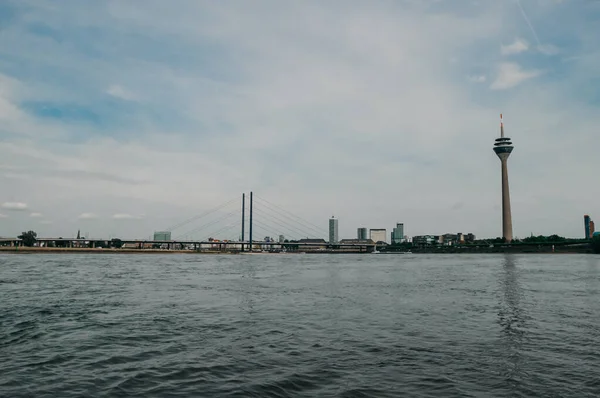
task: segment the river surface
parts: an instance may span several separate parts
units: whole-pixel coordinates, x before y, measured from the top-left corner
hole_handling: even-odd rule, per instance
[[[600,255],[405,255],[381,254],[359,255],[236,255],[0,254],[0,397],[110,397],[129,396],[158,397],[516,397],[590,397],[600,395]]]

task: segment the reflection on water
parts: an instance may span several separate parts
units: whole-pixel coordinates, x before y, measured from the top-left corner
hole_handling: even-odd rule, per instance
[[[503,375],[507,380],[516,382],[524,376],[522,352],[523,346],[527,341],[526,322],[527,315],[522,302],[524,298],[523,290],[520,283],[520,270],[518,266],[517,261],[513,255],[509,254],[504,257],[499,280],[500,288],[500,308],[498,314],[498,322],[502,329],[501,346],[504,358],[502,369]]]
[[[237,266],[236,273],[239,273],[240,277],[239,284],[239,291],[240,309],[246,313],[251,321],[254,311],[255,299],[257,287],[256,270],[255,262],[251,261],[249,255],[242,259],[243,261]]]

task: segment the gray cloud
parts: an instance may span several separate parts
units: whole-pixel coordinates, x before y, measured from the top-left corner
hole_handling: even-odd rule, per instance
[[[134,215],[126,213],[117,213],[112,216],[113,219],[118,220],[125,220],[140,219],[144,217],[141,215]]]
[[[4,209],[14,211],[24,211],[28,209],[28,207],[26,203],[20,202],[4,202],[1,207]]]
[[[96,214],[88,212],[84,213],[83,213],[78,216],[78,219],[97,219],[98,217]]]
[[[39,178],[56,179],[72,181],[90,181],[105,182],[132,185],[135,185],[147,183],[147,181],[142,179],[131,178],[126,175],[128,171],[123,171],[122,175],[98,171],[74,170],[55,168],[57,166],[51,166],[39,169],[25,166],[21,167],[13,166],[4,170],[9,170],[3,175],[13,178]]]

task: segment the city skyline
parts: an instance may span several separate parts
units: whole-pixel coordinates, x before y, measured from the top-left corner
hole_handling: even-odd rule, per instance
[[[47,2],[4,1],[0,7],[3,29],[0,44],[0,235],[11,236],[30,228],[45,236],[72,236],[79,228],[95,236],[146,236],[251,190],[318,225],[333,214],[341,220],[339,237],[354,237],[358,226],[391,228],[396,219],[402,220],[412,235],[466,231],[488,237],[500,236],[498,162],[488,147],[497,134],[497,114],[503,112],[520,154],[510,160],[513,235],[519,238],[533,234],[581,236],[581,214],[598,214],[599,184],[593,184],[597,162],[596,131],[600,121],[594,78],[600,57],[596,20],[600,15],[599,5],[589,1],[574,8],[570,2],[522,2],[523,11],[513,2],[371,2],[346,1],[344,7],[312,1],[286,5],[270,1],[242,4],[180,2],[167,8],[152,0],[142,8],[128,3],[74,2],[68,7],[53,7]]]
[[[343,240],[374,240],[373,234],[377,234],[377,241],[390,244],[407,242],[411,242],[413,238],[420,238],[431,237],[448,239],[448,236],[452,236],[456,239],[471,242],[476,239],[473,233],[456,233],[448,231],[441,233],[437,231],[419,235],[411,234],[405,234],[404,223],[396,222],[391,229],[391,233],[388,240],[387,233],[387,228],[370,228],[362,226],[357,228],[355,237],[339,236],[339,219],[333,216],[328,219],[327,230],[323,229],[324,233],[313,233],[319,228],[293,214],[283,215],[287,220],[282,220],[280,217],[285,210],[273,205],[279,213],[269,216],[271,222],[275,216],[277,226],[273,225],[265,227],[263,220],[260,221],[262,233],[265,237],[265,241],[269,240],[282,242],[286,240],[312,239],[321,240],[330,243],[337,243]],[[127,237],[122,235],[99,236],[77,230],[75,239],[85,239],[98,240],[116,238],[130,238],[151,241],[159,241],[198,240],[198,235],[176,233],[174,239],[172,229],[163,231],[157,231],[141,236],[131,236]],[[218,230],[227,230],[227,237],[219,233],[199,239],[205,241],[211,240],[213,238],[220,240],[240,241],[241,235],[236,229],[242,228],[242,223],[236,224],[230,220],[225,223],[225,229],[217,223]],[[587,213],[584,217],[583,238],[590,239],[597,233],[594,222]],[[177,224],[173,228],[178,229],[180,225],[188,225],[195,219],[200,219],[205,216],[199,215]],[[484,240],[502,238],[502,236],[485,236],[479,238]],[[248,229],[250,217],[247,212],[244,219]],[[528,236],[515,236],[511,240],[519,240],[530,237]],[[57,234],[37,237],[50,238],[59,238]],[[60,237],[62,239],[74,238],[67,233]],[[312,231],[306,234],[297,235],[299,230]],[[290,224],[288,220],[298,223],[299,228]],[[0,236],[0,238],[15,238],[17,234],[11,236]],[[580,236],[565,237],[568,238],[582,239]],[[214,208],[203,214],[214,213]],[[259,237],[252,241],[262,241]],[[539,236],[532,232],[531,236]],[[240,217],[241,213],[233,217]],[[287,226],[278,221],[283,221]],[[214,220],[208,224],[214,224]],[[292,230],[297,231],[288,234]]]

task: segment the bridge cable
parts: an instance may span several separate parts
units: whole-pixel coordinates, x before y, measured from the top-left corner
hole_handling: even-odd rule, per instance
[[[236,198],[229,200],[229,201],[218,206],[208,210],[201,214],[179,223],[166,229],[166,231],[171,231],[175,229],[177,229],[194,221],[200,219],[221,209],[229,205],[233,202],[239,200],[238,198]]]
[[[208,239],[217,235],[225,232],[235,227],[237,228],[241,228],[241,225],[232,224],[234,225],[229,225],[222,228],[213,233],[209,234],[210,235],[203,240],[204,241],[208,241]]]
[[[262,221],[255,221],[257,226],[258,226],[265,232],[269,235],[273,233],[273,230],[278,230],[279,228],[271,226],[261,222]],[[294,238],[298,236],[296,233],[284,233],[283,235],[293,239]],[[289,231],[283,231],[286,232],[291,232]]]
[[[257,208],[259,215],[263,215],[265,218],[269,218],[269,221],[282,227],[288,232],[293,232],[289,235],[295,235],[300,233],[300,236],[306,236],[308,237],[315,234],[311,232],[300,228],[299,228],[288,223],[280,218],[274,216],[266,212],[259,208]]]
[[[312,223],[274,204],[256,195],[253,196],[259,199],[259,201],[265,202],[263,205],[270,208],[271,211],[275,212],[297,224],[298,223],[302,224],[305,227],[318,232],[319,235],[323,234],[326,230],[322,229],[322,227],[319,227]]]
[[[178,236],[184,236],[193,234],[198,232],[206,228],[233,216],[233,215],[237,215],[239,214],[239,210],[235,210],[222,216],[221,217],[204,224],[192,230],[187,231],[187,232],[180,235]]]

